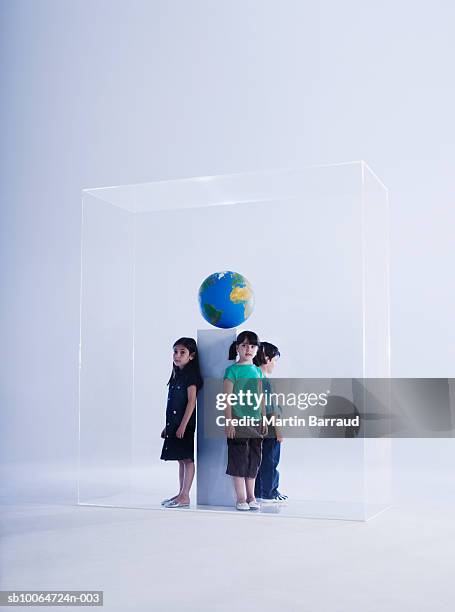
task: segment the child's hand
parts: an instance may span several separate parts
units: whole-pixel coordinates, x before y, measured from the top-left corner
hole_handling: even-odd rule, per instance
[[[283,437],[280,433],[276,433],[276,440],[280,443],[282,443],[284,438]]]
[[[166,427],[164,427],[161,433],[161,438],[163,438],[163,440],[166,436]]]
[[[182,438],[184,437],[186,426],[181,424],[178,428],[176,432],[176,437],[181,439]]]
[[[262,436],[266,436],[268,432],[268,428],[267,423],[263,422],[260,427],[260,432]]]
[[[225,427],[226,436],[231,439],[235,437],[235,427],[231,424],[227,425]]]

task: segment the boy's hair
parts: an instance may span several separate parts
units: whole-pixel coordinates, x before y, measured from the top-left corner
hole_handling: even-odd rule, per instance
[[[256,333],[251,331],[244,331],[239,334],[237,338],[231,345],[229,349],[229,353],[228,358],[230,360],[235,360],[237,355],[237,349],[236,351],[237,346],[241,344],[246,340],[253,345],[258,346],[258,352],[259,352],[261,344],[258,337]]]
[[[197,379],[197,388],[198,390],[202,387],[203,383],[202,377],[200,372],[200,368],[198,352],[196,341],[192,338],[186,337],[182,337],[174,342],[173,347],[174,349],[177,345],[181,345],[187,348],[191,356],[194,352],[194,357],[189,362],[183,369],[186,371],[195,372]],[[172,380],[175,376],[177,371],[179,368],[173,364],[172,371],[169,380],[167,384],[169,385]]]
[[[253,361],[255,365],[259,366],[267,363],[267,359],[270,360],[277,356],[281,356],[278,347],[268,342],[262,342],[259,350]]]

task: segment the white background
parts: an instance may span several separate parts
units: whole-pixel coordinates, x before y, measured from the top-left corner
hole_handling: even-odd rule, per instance
[[[447,0],[430,3],[403,1],[368,2],[170,1],[9,1],[1,1],[1,75],[2,337],[1,455],[6,471],[3,493],[8,500],[48,496],[57,501],[74,500],[75,482],[64,474],[75,467],[77,454],[77,368],[79,331],[80,189],[86,187],[272,168],[302,163],[319,163],[365,159],[390,188],[392,213],[392,371],[395,376],[453,376],[455,351],[453,260],[455,130],[453,116],[455,105],[453,21],[455,9]],[[394,442],[397,495],[416,495],[405,469],[430,470],[432,484],[444,468],[454,468],[455,450],[451,440],[416,441]]]

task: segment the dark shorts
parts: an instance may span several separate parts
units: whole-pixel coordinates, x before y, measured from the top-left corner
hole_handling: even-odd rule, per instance
[[[261,461],[262,447],[262,438],[227,438],[228,454],[228,461],[226,474],[233,476],[251,478],[256,478]]]

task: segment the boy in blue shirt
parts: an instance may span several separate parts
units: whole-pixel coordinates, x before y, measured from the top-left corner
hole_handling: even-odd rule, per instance
[[[262,454],[262,459],[256,479],[255,486],[255,495],[257,499],[261,499],[262,503],[282,503],[287,500],[287,496],[280,493],[278,488],[279,484],[279,473],[277,468],[280,458],[281,445],[283,438],[278,427],[271,427],[270,435],[263,439]],[[261,342],[261,350],[257,354],[254,361],[255,365],[259,366],[264,376],[263,382],[263,392],[268,395],[272,392],[272,386],[268,378],[273,372],[280,355],[278,348],[274,345],[268,342]],[[279,406],[268,401],[266,404],[266,414],[268,417],[272,415],[279,416],[282,412]]]

